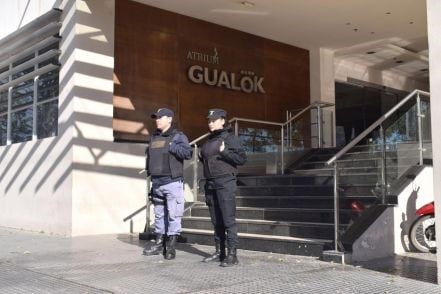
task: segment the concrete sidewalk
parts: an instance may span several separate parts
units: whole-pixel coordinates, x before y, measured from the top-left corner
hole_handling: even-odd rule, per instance
[[[441,287],[435,284],[398,276],[397,265],[404,262],[394,258],[392,263],[377,261],[377,267],[385,269],[392,267],[392,271],[385,270],[381,272],[362,268],[370,264],[358,266],[346,266],[318,261],[314,258],[247,251],[239,251],[240,265],[230,268],[223,268],[215,264],[205,264],[200,261],[211,252],[212,248],[205,246],[185,244],[179,244],[176,260],[168,261],[159,256],[146,257],[141,254],[143,245],[136,236],[126,235],[108,235],[68,238],[8,229],[0,228],[0,293],[401,293],[441,293]],[[370,263],[371,267],[375,269],[375,263]],[[424,263],[420,263],[419,273]]]

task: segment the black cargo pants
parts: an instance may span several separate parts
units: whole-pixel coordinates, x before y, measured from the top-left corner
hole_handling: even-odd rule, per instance
[[[215,241],[221,244],[227,240],[227,246],[230,248],[236,248],[238,243],[236,220],[235,221],[236,209],[236,201],[235,197],[236,189],[236,177],[233,175],[230,175],[217,178],[207,179],[205,186],[205,191],[206,203],[209,209],[211,219],[214,229],[214,235]]]

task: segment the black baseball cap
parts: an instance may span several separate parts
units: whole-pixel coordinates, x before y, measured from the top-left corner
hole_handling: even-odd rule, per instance
[[[170,117],[174,117],[174,113],[171,109],[165,108],[159,108],[155,113],[151,114],[151,118],[154,119],[160,118],[164,116]]]
[[[207,119],[212,119],[214,120],[220,118],[226,118],[227,116],[227,112],[225,110],[221,109],[210,109],[207,116]]]

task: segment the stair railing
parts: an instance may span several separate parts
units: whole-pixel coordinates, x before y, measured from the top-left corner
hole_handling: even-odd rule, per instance
[[[375,130],[379,128],[379,140],[381,148],[381,167],[380,171],[381,187],[381,203],[386,205],[387,189],[386,151],[386,138],[384,126],[385,121],[389,118],[405,105],[408,102],[413,99],[416,99],[417,113],[417,138],[418,142],[419,164],[423,165],[423,153],[425,150],[423,147],[423,132],[422,121],[425,116],[422,112],[422,96],[430,97],[430,93],[419,90],[414,90],[386,113],[345,146],[330,159],[325,163],[328,165],[333,165],[334,183],[334,235],[335,251],[344,251],[339,230],[340,220],[339,195],[339,182],[340,174],[338,164],[338,160],[356,145]]]
[[[334,104],[323,102],[314,102],[297,113],[293,117],[292,115],[284,122],[277,122],[235,117],[231,118],[228,122],[234,127],[234,132],[236,136],[240,136],[240,124],[258,124],[268,126],[273,128],[275,127],[280,134],[280,144],[274,144],[280,147],[278,151],[279,155],[279,160],[277,160],[276,165],[280,174],[284,174],[285,166],[285,153],[290,146],[290,136],[294,129],[293,124],[305,116],[310,110],[315,109],[316,113],[317,134],[318,140],[318,147],[323,148],[323,108],[333,106]],[[196,200],[198,191],[198,148],[199,150],[198,144],[203,140],[208,137],[210,133],[205,133],[189,143],[193,146],[194,150],[193,158],[191,159],[192,173],[193,196]]]

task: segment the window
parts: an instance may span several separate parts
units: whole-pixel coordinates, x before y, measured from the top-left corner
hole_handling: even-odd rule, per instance
[[[61,52],[58,50],[59,44],[59,38],[52,37],[38,43],[31,48],[26,49],[0,64],[0,146],[55,136],[58,134],[58,105],[59,83],[59,71],[58,56]]]

